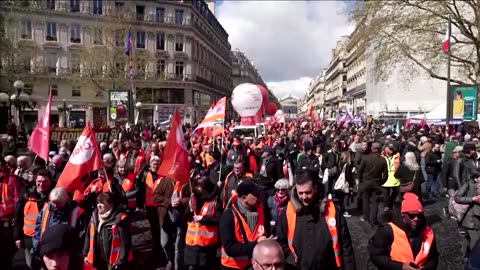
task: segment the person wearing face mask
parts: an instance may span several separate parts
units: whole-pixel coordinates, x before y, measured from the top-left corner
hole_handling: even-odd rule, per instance
[[[289,194],[288,196],[289,188],[289,184],[287,179],[279,179],[275,184],[275,192],[274,196],[269,197],[267,201],[268,206],[270,210],[271,224],[272,228],[274,227],[281,213],[288,203],[289,201]]]
[[[215,269],[219,263],[216,255],[219,242],[218,233],[218,226],[223,210],[219,195],[221,190],[207,177],[203,176],[194,180],[192,184],[193,188],[193,195],[191,196],[188,216],[189,218],[187,233],[185,239],[185,265],[190,267],[190,270]]]
[[[222,253],[221,261],[222,269],[249,269],[254,248],[257,243],[267,239],[269,221],[265,220],[264,209],[262,202],[262,190],[251,180],[246,180],[239,184],[233,197],[231,206],[225,210],[220,220],[219,230],[222,247],[221,253]]]
[[[413,270],[417,269],[428,270],[437,270],[439,255],[436,245],[436,240],[432,228],[426,225],[423,207],[417,196],[413,193],[408,192],[404,194],[401,209],[401,218],[380,226],[369,242],[368,247],[369,256],[373,264],[380,270]]]
[[[352,270],[356,269],[352,243],[346,221],[341,212],[337,209],[330,195],[325,199],[322,188],[317,189],[311,176],[305,173],[297,176],[295,185],[291,192],[290,201],[282,212],[276,224],[276,235],[285,255],[285,263],[292,269],[329,269],[333,270],[337,269]]]
[[[127,218],[127,215],[120,210],[113,194],[108,193],[101,193],[96,197],[97,206],[92,215],[85,238],[83,252],[84,262],[98,270],[127,269],[131,260],[133,260],[131,234],[129,229],[130,225]]]
[[[25,261],[27,266],[32,270],[32,259],[31,252],[33,245],[32,241],[35,231],[36,220],[40,211],[47,203],[49,194],[53,187],[50,174],[47,170],[39,170],[35,180],[35,188],[27,189],[17,202],[14,221],[14,237],[17,248],[24,247],[25,255]]]
[[[50,230],[54,225],[61,224],[68,224],[76,230],[78,239],[78,244],[83,243],[83,232],[85,231],[86,223],[84,212],[81,208],[77,206],[76,202],[71,200],[71,199],[65,188],[59,187],[52,190],[49,195],[49,202],[43,208],[37,217],[35,225],[35,231],[33,238],[32,256],[38,258],[39,258],[40,242],[44,233]]]

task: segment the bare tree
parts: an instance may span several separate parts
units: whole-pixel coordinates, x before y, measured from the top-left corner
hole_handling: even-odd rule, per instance
[[[128,34],[131,29],[126,20],[128,13],[124,10],[120,9],[109,15],[104,16],[104,22],[97,28],[91,28],[94,45],[83,51],[82,56],[84,79],[90,80],[97,88],[97,95],[101,95],[105,92],[112,90],[124,89],[129,88],[129,60],[126,54],[126,45]],[[141,53],[134,53],[135,56],[134,63],[148,63],[148,57]],[[135,73],[139,73],[143,70],[134,68]],[[135,44],[132,48],[134,51]]]
[[[408,0],[396,0],[394,1],[363,1],[356,6],[351,13],[351,17],[358,25],[355,41],[365,47],[370,60],[373,59],[374,69],[374,77],[377,81],[386,79],[397,66],[402,65],[405,69],[415,73],[419,68],[435,79],[446,80],[447,55],[442,52],[442,41],[446,35],[449,18],[452,24],[451,49],[452,82],[461,84],[468,83],[476,83],[480,81],[480,37],[479,33],[480,15],[480,2],[473,0],[458,1],[452,0],[439,0],[435,1],[423,0],[412,1]]]

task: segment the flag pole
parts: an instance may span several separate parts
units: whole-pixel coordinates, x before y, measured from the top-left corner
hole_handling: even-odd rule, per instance
[[[222,170],[223,162],[223,155],[222,150],[224,142],[225,132],[225,115],[222,122],[222,132],[221,141],[220,150],[219,150],[221,154],[220,159],[220,170],[217,185],[220,183],[221,183]],[[225,102],[225,111],[226,113],[227,102]],[[212,134],[213,136],[213,133]]]
[[[451,46],[450,42],[451,38],[451,19],[449,15],[448,22],[448,40],[447,63],[447,95],[446,124],[446,139],[449,137],[450,133],[449,127],[452,119],[453,113],[453,96],[451,92],[451,80],[450,82],[451,76]]]

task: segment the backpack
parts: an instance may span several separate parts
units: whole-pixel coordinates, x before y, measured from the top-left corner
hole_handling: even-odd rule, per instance
[[[456,191],[449,199],[448,209],[450,214],[451,215],[456,218],[458,222],[462,222],[464,218],[470,207],[470,205],[466,204],[460,204],[456,202],[454,198],[456,194]]]

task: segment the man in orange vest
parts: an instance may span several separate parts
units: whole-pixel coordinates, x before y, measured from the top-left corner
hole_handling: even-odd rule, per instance
[[[223,185],[222,193],[221,196],[223,204],[223,206],[225,209],[231,197],[232,193],[242,181],[243,180],[254,177],[252,175],[252,174],[246,172],[243,161],[237,161],[234,165],[233,171],[228,174]]]
[[[401,209],[401,220],[395,220],[378,228],[375,234],[369,242],[368,250],[372,263],[380,270],[389,270],[393,269],[410,270],[418,269],[427,270],[437,269],[439,256],[433,231],[426,223],[423,207],[417,196],[413,193],[404,193]]]
[[[26,190],[22,197],[18,200],[16,207],[16,214],[14,220],[14,237],[17,248],[24,247],[26,265],[30,268],[32,268],[32,260],[31,251],[33,246],[32,239],[35,232],[36,221],[38,215],[42,209],[48,202],[48,196],[53,187],[50,173],[47,170],[43,169],[38,172],[35,181],[35,186],[30,189]]]
[[[141,142],[138,138],[132,143],[131,138],[125,142],[125,144],[127,151],[124,157],[126,159],[128,167],[133,168],[133,172],[135,177],[135,181],[139,181],[143,176],[144,171],[145,171],[147,166],[145,158],[145,152],[141,148]]]
[[[265,220],[264,210],[262,204],[262,190],[257,186],[253,180],[245,180],[239,184],[232,199],[232,204],[230,208],[226,209],[221,218],[219,226],[220,238],[222,246],[221,254],[221,259],[222,269],[248,269],[251,265],[251,261],[254,248],[257,243],[270,238],[267,238],[269,221]]]
[[[338,211],[331,198],[321,198],[325,196],[318,194],[319,190],[315,186],[311,175],[307,173],[299,175],[296,180],[296,184],[292,191],[290,201],[281,214],[277,222],[276,233],[277,239],[284,251],[286,260],[285,263],[295,269],[305,269],[354,270],[356,269],[352,243],[346,221],[341,212]]]

